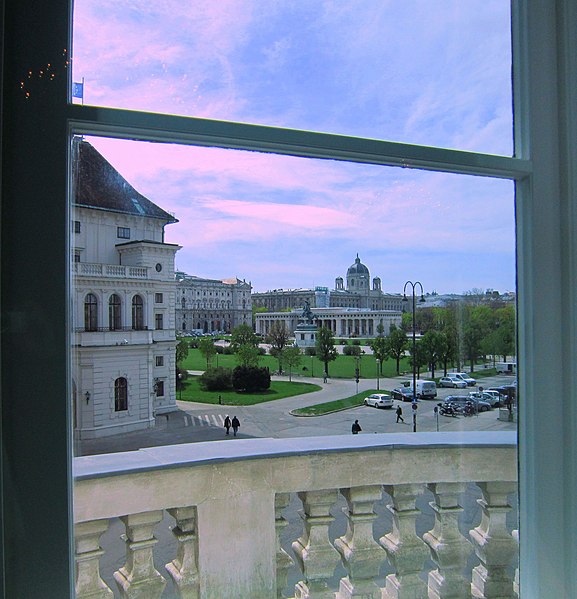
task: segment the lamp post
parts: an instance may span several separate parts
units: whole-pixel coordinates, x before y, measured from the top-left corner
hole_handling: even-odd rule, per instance
[[[416,296],[415,291],[417,286],[420,287],[421,295],[420,302],[425,302],[424,293],[422,284],[418,281],[415,282],[407,281],[404,286],[403,293],[403,303],[408,303],[406,292],[407,287],[410,287],[412,292],[412,356],[413,378],[413,396],[412,400],[413,416],[413,432],[416,432],[417,428],[417,422],[416,417],[417,411],[416,370],[417,372],[416,359]]]
[[[380,359],[376,359],[376,383],[377,391],[381,390],[380,389],[380,378],[379,380],[380,372],[380,367],[381,361]]]

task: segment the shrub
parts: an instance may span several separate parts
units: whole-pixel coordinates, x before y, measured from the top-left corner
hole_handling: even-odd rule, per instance
[[[219,345],[215,345],[216,353],[220,355],[224,354],[224,349],[223,347]]]
[[[317,352],[316,351],[316,347],[307,347],[305,350],[305,355],[310,356],[316,356]]]
[[[203,391],[221,391],[230,390],[233,386],[231,369],[222,367],[218,367],[216,368],[212,368],[204,372],[199,378],[199,385]]]
[[[361,345],[361,341],[358,339],[353,339],[352,342],[353,345],[359,346]]]
[[[192,349],[197,349],[198,347],[198,341],[196,340],[193,340],[189,341],[189,347]]]
[[[345,339],[341,339],[340,342],[340,344],[344,346],[348,345],[348,341]]]
[[[359,346],[355,345],[351,346],[348,345],[343,348],[343,354],[347,356],[359,356],[361,351]]]
[[[230,355],[234,354],[234,353],[231,346],[229,345],[223,347],[223,352],[221,352],[225,355]]]
[[[271,382],[269,369],[265,367],[243,366],[237,366],[232,373],[232,384],[236,391],[246,391],[248,392],[263,391],[270,388],[270,382]]]
[[[266,349],[262,347],[258,347],[258,351],[259,355],[266,355]]]

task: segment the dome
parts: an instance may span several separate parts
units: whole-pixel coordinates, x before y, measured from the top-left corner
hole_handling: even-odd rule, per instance
[[[349,267],[347,272],[347,276],[354,275],[369,275],[369,269],[359,260],[358,253],[354,264]]]

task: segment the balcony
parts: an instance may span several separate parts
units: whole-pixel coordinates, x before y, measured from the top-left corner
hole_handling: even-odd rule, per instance
[[[518,550],[516,524],[517,462],[515,433],[471,432],[364,435],[291,439],[241,439],[150,448],[134,452],[75,458],[75,493],[76,593],[78,598],[114,597],[223,599],[292,597],[299,599],[501,598],[518,596],[515,570]]]
[[[117,265],[96,263],[79,263],[77,262],[73,264],[73,273],[78,276],[114,278],[133,279],[149,279],[148,273],[149,267],[144,267]]]

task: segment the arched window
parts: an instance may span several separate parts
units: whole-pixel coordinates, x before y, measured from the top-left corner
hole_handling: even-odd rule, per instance
[[[143,330],[144,328],[143,300],[141,296],[135,295],[132,299],[132,330]]]
[[[96,331],[98,326],[98,317],[97,313],[98,309],[98,303],[97,299],[95,295],[91,293],[86,295],[84,303],[84,327],[86,331]]]
[[[126,411],[128,408],[127,381],[127,379],[123,377],[120,377],[115,380],[114,390],[115,398],[115,411]]]
[[[183,310],[186,306],[186,301],[184,297],[181,300],[181,304]]]
[[[112,294],[109,299],[109,329],[112,331],[120,329],[122,325],[121,320],[121,302],[120,297],[116,294]]]

